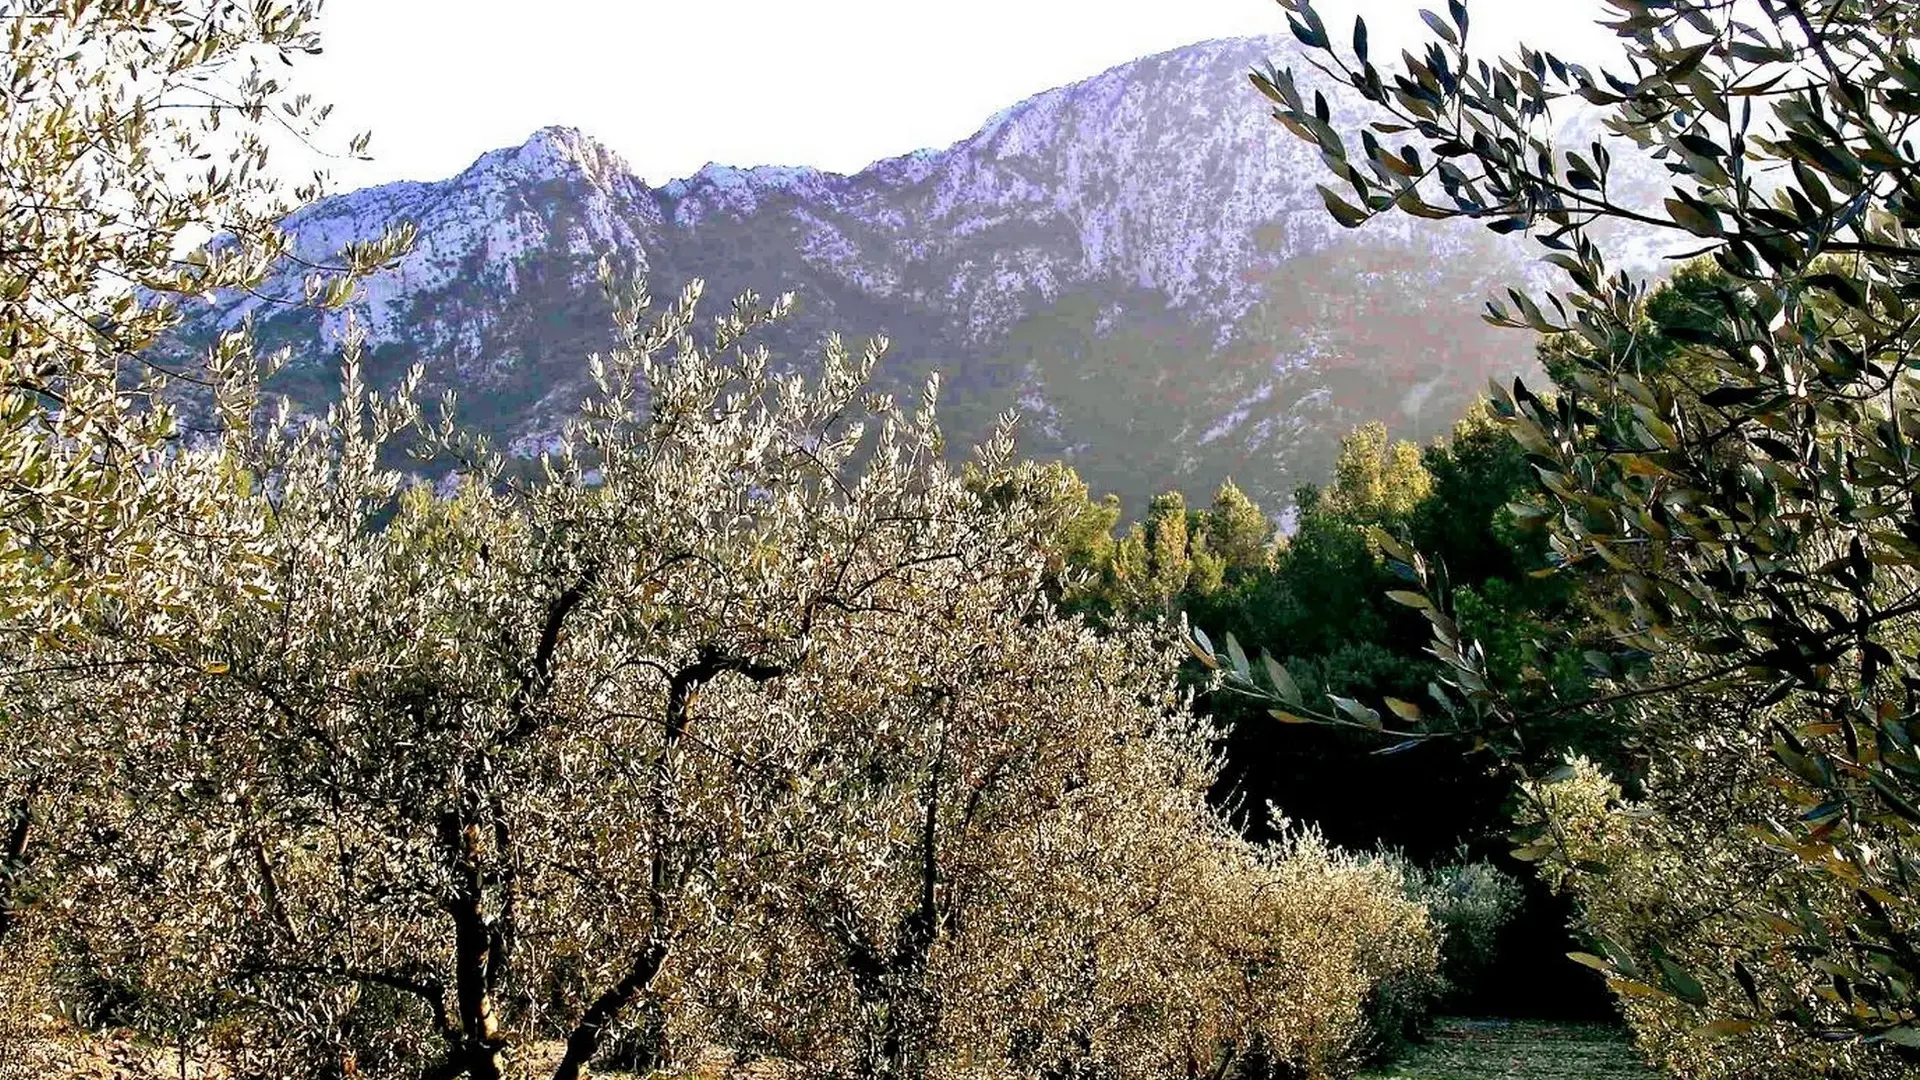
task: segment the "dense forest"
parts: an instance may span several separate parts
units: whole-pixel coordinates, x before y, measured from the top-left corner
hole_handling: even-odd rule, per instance
[[[1281,0],[1291,34],[1377,118],[1347,132],[1280,67],[1252,75],[1278,123],[1319,151],[1326,214],[1347,228],[1399,213],[1530,235],[1561,286],[1492,298],[1485,319],[1534,341],[1544,379],[1501,386],[1426,446],[1369,423],[1348,434],[1327,480],[1263,508],[1230,481],[1202,506],[1171,490],[1136,508],[1094,491],[1066,464],[1025,460],[1011,419],[968,450],[943,435],[937,378],[918,399],[878,391],[883,341],[776,358],[764,343],[794,302],[746,295],[717,312],[697,284],[661,300],[603,263],[614,347],[579,359],[591,388],[562,437],[530,459],[504,454],[464,423],[458,396],[422,402],[420,371],[374,386],[350,334],[324,415],[271,392],[281,363],[239,323],[185,364],[164,349],[193,304],[258,288],[293,256],[279,224],[318,190],[285,188],[266,164],[278,138],[320,139],[325,110],[272,74],[320,48],[307,0],[0,0],[11,60],[0,141],[0,1063],[32,1075],[490,1078],[589,1075],[1243,1080],[1340,1078],[1418,1045],[1443,1010],[1621,1018],[1650,1066],[1683,1078],[1907,1077],[1920,1073],[1920,509],[1912,304],[1920,295],[1920,165],[1906,133],[1920,110],[1919,12],[1897,0],[1612,0],[1626,66],[1602,72],[1533,49],[1493,61],[1470,54],[1467,5],[1426,14],[1430,43],[1377,68],[1363,21],[1336,38],[1309,0]],[[338,310],[415,240],[404,226],[311,268],[300,304]],[[1611,268],[1602,235],[1619,222],[1684,239],[1688,257],[1654,283]],[[1665,165],[1674,187],[1659,205],[1629,203],[1608,181],[1623,140]],[[1551,110],[1575,103],[1601,113],[1611,140],[1556,145]]]

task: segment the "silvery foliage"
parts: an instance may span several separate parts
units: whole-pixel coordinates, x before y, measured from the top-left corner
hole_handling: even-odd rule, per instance
[[[992,1059],[1034,1074],[1070,1067],[1224,1069],[1258,1046],[1323,1068],[1361,1045],[1368,993],[1386,981],[1427,978],[1435,961],[1432,929],[1390,869],[1304,842],[1264,851],[1237,839],[1208,807],[1212,735],[1186,710],[1168,637],[1148,627],[1104,636],[1052,612],[1042,589],[1049,499],[1006,493],[1012,443],[1004,432],[974,454],[971,484],[948,466],[929,395],[914,412],[864,389],[882,344],[857,354],[830,340],[812,377],[780,372],[747,335],[787,306],[745,299],[703,324],[694,287],[655,314],[644,295],[617,302],[621,347],[591,361],[596,390],[560,447],[525,471],[462,435],[450,406],[431,418],[409,392],[370,393],[349,346],[339,401],[319,423],[286,413],[174,460],[179,483],[205,491],[203,520],[169,536],[178,556],[141,565],[123,603],[90,624],[88,637],[11,669],[8,687],[54,794],[39,820],[60,842],[34,866],[28,936],[54,943],[53,983],[66,1000],[244,1075],[574,1076],[617,1041],[663,1065],[721,1046],[837,1076],[925,1076]],[[389,465],[406,440],[466,474],[444,497]]]

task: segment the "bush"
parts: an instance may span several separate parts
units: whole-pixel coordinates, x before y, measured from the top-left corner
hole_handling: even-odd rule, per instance
[[[1882,1046],[1817,1036],[1812,1030],[1835,1024],[1845,1007],[1836,1001],[1795,1023],[1793,1004],[1813,999],[1819,971],[1754,928],[1768,913],[1767,892],[1784,884],[1803,898],[1809,912],[1841,934],[1851,903],[1848,893],[1757,836],[1758,823],[1792,809],[1767,779],[1766,747],[1732,724],[1704,727],[1677,767],[1654,770],[1640,800],[1625,800],[1619,786],[1592,763],[1578,759],[1554,781],[1535,787],[1537,821],[1548,827],[1558,846],[1541,864],[1554,887],[1571,891],[1598,954],[1591,963],[1605,970],[1642,1052],[1675,1075],[1704,1080],[1796,1080],[1813,1075],[1839,1080],[1876,1080],[1912,1074]],[[1652,988],[1675,970],[1699,982],[1698,1005]],[[1779,1018],[1764,1024],[1741,1018],[1749,981]]]
[[[1340,852],[1312,831],[1296,832],[1271,845],[1252,845],[1221,829],[1213,835],[1211,856],[1185,860],[1194,870],[1178,882],[1143,876],[1134,923],[1104,945],[1082,999],[1066,1010],[1078,1026],[1073,1036],[1082,1050],[1078,1074],[1144,1078],[1174,1075],[1340,1077],[1394,1044],[1423,1016],[1439,985],[1439,939],[1423,905],[1410,897],[1400,869],[1384,859]]]
[[[1253,986],[1268,1002],[1256,1029],[1262,1046],[1306,1077],[1341,1076],[1366,1060],[1396,1050],[1430,1010],[1441,989],[1441,933],[1423,903],[1414,897],[1404,870],[1385,858],[1341,853],[1314,833],[1301,833],[1283,842],[1267,857],[1268,878],[1245,904],[1251,934],[1268,946],[1268,967]]]
[[[1428,868],[1417,867],[1397,855],[1391,857],[1407,880],[1409,895],[1423,904],[1437,927],[1441,943],[1441,972],[1445,995],[1456,1000],[1473,993],[1496,958],[1501,932],[1514,918],[1524,901],[1520,881],[1486,860],[1469,860],[1463,848],[1455,862]]]

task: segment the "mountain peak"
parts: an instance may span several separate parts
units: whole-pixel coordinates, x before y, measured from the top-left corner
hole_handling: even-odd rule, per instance
[[[581,176],[595,186],[604,189],[618,177],[632,176],[631,167],[620,157],[597,140],[572,126],[549,125],[536,131],[520,145],[493,151],[483,155],[465,172],[467,176],[495,172],[511,174],[515,179],[536,181]]]
[[[724,210],[737,216],[756,212],[762,198],[774,193],[783,193],[806,199],[832,199],[828,188],[847,178],[812,167],[763,165],[740,167],[710,162],[689,177],[673,180],[658,190],[660,195],[679,207],[678,216],[698,217],[715,210]]]

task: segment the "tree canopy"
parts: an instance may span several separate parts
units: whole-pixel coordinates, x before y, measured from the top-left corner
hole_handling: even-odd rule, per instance
[[[1421,217],[1465,217],[1533,237],[1565,284],[1537,299],[1517,289],[1487,307],[1490,320],[1562,340],[1552,394],[1517,383],[1494,403],[1538,480],[1518,517],[1540,528],[1560,573],[1594,583],[1592,611],[1606,635],[1584,658],[1612,714],[1644,736],[1657,798],[1642,808],[1692,840],[1697,869],[1718,844],[1685,826],[1699,810],[1668,785],[1713,774],[1736,792],[1773,792],[1779,800],[1751,823],[1774,860],[1734,902],[1750,945],[1688,953],[1697,925],[1634,923],[1628,941],[1601,937],[1593,963],[1606,971],[1645,1023],[1688,1034],[1698,1061],[1715,1059],[1699,1040],[1828,1048],[1818,1067],[1872,1069],[1911,1057],[1920,1041],[1912,943],[1920,773],[1913,754],[1915,569],[1912,367],[1920,172],[1907,131],[1919,109],[1920,62],[1911,49],[1920,13],[1894,0],[1614,0],[1608,24],[1625,47],[1625,63],[1603,72],[1530,47],[1494,61],[1470,53],[1466,4],[1425,17],[1436,38],[1384,71],[1369,54],[1364,22],[1337,41],[1309,0],[1284,0],[1292,29],[1318,64],[1378,111],[1359,138],[1332,130],[1325,105],[1281,69],[1255,76],[1282,123],[1321,149],[1339,185],[1322,188],[1330,214],[1351,227],[1396,209]],[[1421,719],[1524,756],[1516,737],[1540,711],[1500,689],[1490,643],[1477,639],[1434,561],[1387,540],[1417,584],[1402,598],[1428,618],[1449,673]],[[1640,333],[1653,306],[1645,282],[1608,265],[1607,225],[1646,229],[1712,261],[1656,337]],[[1651,153],[1674,177],[1658,205],[1636,206],[1612,182],[1612,162],[1623,152]],[[1548,800],[1524,849],[1606,886],[1607,867],[1575,853]],[[1568,107],[1594,109],[1608,134],[1573,146],[1556,140]],[[1686,716],[1727,735],[1729,757],[1704,773]],[[1379,714],[1359,704],[1330,711],[1352,721]]]

